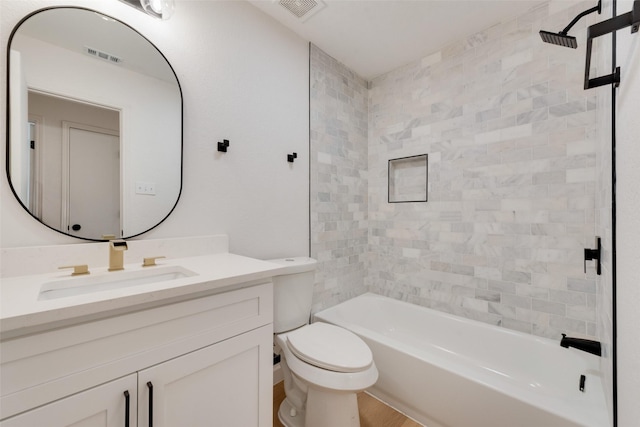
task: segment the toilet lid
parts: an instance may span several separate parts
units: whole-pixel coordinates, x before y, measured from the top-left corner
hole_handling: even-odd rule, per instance
[[[287,346],[295,356],[309,364],[325,369],[338,372],[360,372],[371,366],[373,360],[371,350],[357,335],[345,329],[327,323],[317,322],[294,331],[287,334]]]

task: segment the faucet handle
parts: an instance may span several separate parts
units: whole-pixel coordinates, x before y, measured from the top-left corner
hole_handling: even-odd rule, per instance
[[[59,269],[68,269],[73,268],[74,270],[71,274],[71,276],[83,275],[90,274],[90,272],[87,264],[83,264],[81,265],[61,266],[60,265]]]
[[[167,258],[164,256],[157,256],[153,257],[147,257],[143,258],[143,262],[142,266],[145,267],[156,266],[156,259]]]
[[[118,239],[114,240],[110,240],[109,244],[112,249],[116,251],[124,251],[128,249],[128,246],[126,241],[121,239]]]
[[[584,251],[584,271],[586,275],[586,265],[587,261],[591,260],[595,260],[596,272],[599,276],[601,274],[602,250],[601,238],[596,236],[596,244],[597,248],[593,249],[585,248]]]

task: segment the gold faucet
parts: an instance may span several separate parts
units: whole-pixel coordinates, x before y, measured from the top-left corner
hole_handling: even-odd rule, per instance
[[[84,264],[80,265],[62,266],[58,268],[61,269],[69,269],[73,268],[74,270],[72,274],[71,272],[71,276],[83,275],[90,274],[90,272],[88,268],[88,265]]]
[[[116,271],[123,270],[124,260],[124,252],[128,249],[126,241],[122,240],[111,240],[109,243],[109,266],[108,271]]]
[[[167,258],[164,256],[156,256],[154,257],[147,257],[143,258],[143,262],[142,266],[145,267],[156,266],[156,260],[158,259]]]

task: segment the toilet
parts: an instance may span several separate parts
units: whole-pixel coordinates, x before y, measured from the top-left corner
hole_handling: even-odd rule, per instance
[[[287,268],[282,275],[274,277],[274,352],[280,355],[286,396],[279,409],[278,416],[282,424],[288,427],[360,427],[357,400],[357,393],[371,387],[379,376],[371,351],[363,340],[348,330],[329,324],[320,322],[309,324],[311,309],[316,261],[309,257],[269,260]]]

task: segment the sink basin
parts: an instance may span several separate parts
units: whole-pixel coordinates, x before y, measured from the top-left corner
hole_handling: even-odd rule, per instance
[[[111,272],[93,276],[69,277],[71,278],[47,282],[42,285],[38,296],[38,300],[48,300],[109,290],[133,287],[146,284],[169,281],[198,275],[195,273],[179,266],[161,266],[159,267],[151,267],[144,270]]]

